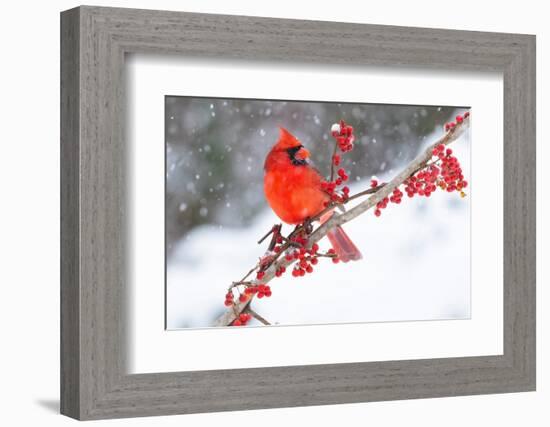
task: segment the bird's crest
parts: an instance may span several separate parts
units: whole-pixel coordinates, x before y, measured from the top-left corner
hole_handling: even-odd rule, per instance
[[[285,150],[289,148],[297,147],[301,145],[300,141],[286,129],[283,127],[279,127],[280,132],[279,137],[277,144],[277,148],[282,149],[280,150]]]

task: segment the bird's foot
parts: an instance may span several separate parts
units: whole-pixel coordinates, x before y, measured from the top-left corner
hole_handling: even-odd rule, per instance
[[[309,217],[305,219],[303,223],[303,228],[307,236],[313,232],[313,226],[312,221],[310,217]]]

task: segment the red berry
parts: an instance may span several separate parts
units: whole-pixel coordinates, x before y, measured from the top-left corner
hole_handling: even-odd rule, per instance
[[[381,215],[381,211],[378,207],[374,212],[375,216],[379,217]]]
[[[470,115],[470,114],[468,111],[464,113],[464,118],[468,118]]]
[[[242,322],[238,319],[237,319],[233,322],[233,326],[242,326]]]
[[[461,115],[457,115],[456,118],[456,122],[460,124],[461,123],[463,122],[463,117]]]
[[[378,181],[376,179],[372,179],[371,182],[371,188],[374,188],[378,186]]]

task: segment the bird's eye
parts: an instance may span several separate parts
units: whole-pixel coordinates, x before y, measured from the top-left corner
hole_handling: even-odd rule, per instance
[[[303,147],[302,145],[298,145],[298,146],[291,147],[286,150],[289,155],[293,157],[294,157],[297,152]]]

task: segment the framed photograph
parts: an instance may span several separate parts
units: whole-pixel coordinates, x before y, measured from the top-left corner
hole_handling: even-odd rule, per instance
[[[535,390],[535,36],[82,6],[61,13],[61,250],[61,412],[81,420],[345,403]]]

